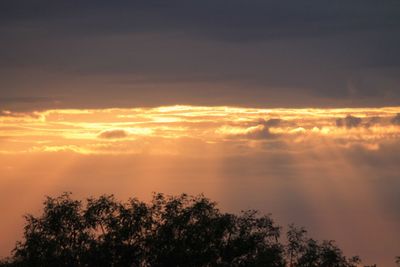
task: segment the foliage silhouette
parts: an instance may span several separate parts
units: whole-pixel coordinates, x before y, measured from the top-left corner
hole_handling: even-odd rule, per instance
[[[162,194],[154,194],[151,203],[145,203],[133,198],[125,202],[119,202],[112,196],[102,196],[98,198],[89,198],[84,202],[72,199],[70,193],[65,193],[56,198],[46,197],[43,214],[38,217],[27,215],[23,241],[17,242],[11,257],[0,263],[0,266],[209,266],[237,266],[304,267],[355,267],[361,262],[358,257],[347,259],[333,241],[318,242],[306,236],[306,230],[290,225],[287,234],[287,245],[280,242],[281,228],[268,216],[261,216],[257,211],[249,210],[237,215],[222,212],[218,210],[215,203],[201,195],[195,197],[184,194],[177,196],[166,196]]]

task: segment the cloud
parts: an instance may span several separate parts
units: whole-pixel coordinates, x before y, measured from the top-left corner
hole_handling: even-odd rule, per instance
[[[263,125],[259,125],[255,127],[253,127],[250,129],[248,131],[244,136],[251,139],[272,139],[277,137],[277,135],[270,132],[269,128]]]
[[[277,137],[277,134],[275,134],[271,133],[269,128],[264,125],[260,124],[258,125],[245,128],[241,127],[231,127],[223,126],[216,131],[222,134],[232,138],[249,139],[272,139]]]
[[[7,110],[0,110],[0,118],[4,117],[5,118],[20,118],[25,119],[23,118],[32,119],[38,119],[44,117],[38,112],[18,112]]]
[[[380,6],[373,1],[367,0],[361,5],[356,1],[334,2],[322,3],[317,0],[311,0],[306,6],[294,0],[272,1],[249,1],[245,3],[239,0],[231,0],[215,1],[211,0],[195,1],[170,0],[166,2],[160,1],[107,1],[91,0],[78,4],[72,4],[68,1],[60,1],[55,5],[53,1],[43,0],[39,10],[38,5],[26,0],[1,2],[0,9],[0,22],[6,25],[16,21],[23,21],[34,22],[40,25],[50,21],[56,22],[56,26],[66,29],[79,25],[74,31],[81,34],[94,34],[114,32],[183,32],[187,34],[222,40],[241,42],[285,38],[292,38],[308,36],[317,36],[342,32],[356,31],[367,28],[373,28],[382,29],[389,25],[398,27],[397,16],[398,7],[395,2],[390,2]],[[76,20],[70,21],[71,15]],[[19,8],[24,5],[24,9]]]
[[[380,117],[374,116],[375,117],[371,117],[368,122],[365,123],[365,127],[367,127],[367,128],[375,125],[380,123],[382,119]]]
[[[246,148],[257,149],[265,142],[275,142],[280,141],[298,145],[303,144],[306,149],[310,144],[320,145],[321,137],[326,143],[329,139],[335,146],[346,147],[354,143],[364,144],[376,148],[384,141],[400,137],[400,128],[391,126],[390,121],[399,111],[400,107],[383,108],[331,109],[262,109],[231,107],[217,107],[171,106],[172,107],[118,109],[68,110],[62,109],[37,112],[37,119],[22,113],[15,113],[5,110],[0,118],[2,135],[10,137],[8,142],[2,144],[2,151],[28,151],[33,146],[42,146],[55,147],[69,145],[75,145],[91,151],[118,153],[122,150],[127,151],[151,151],[151,153],[162,153],[169,151],[180,153],[176,147],[188,148],[185,139],[197,140],[208,147],[213,146],[216,150],[220,145],[230,150],[234,154],[243,152]],[[333,118],[339,118],[335,126]]]
[[[269,128],[263,124],[258,124],[253,126],[249,126],[247,125],[249,124],[245,123],[242,125],[231,126],[227,125],[223,125],[215,130],[215,134],[216,133],[225,137],[236,139],[268,139],[273,138],[277,135],[271,133]]]
[[[274,118],[270,119],[264,122],[264,125],[268,127],[275,127],[279,126],[282,122],[282,120],[280,119],[279,119]]]
[[[342,118],[340,118],[336,119],[336,126],[339,127],[345,127],[350,129],[351,128],[357,127],[361,125],[362,121],[362,119],[357,117],[355,117],[351,115],[347,115],[344,119]]]
[[[0,110],[0,117],[18,117],[25,116],[21,113],[18,113],[7,110]]]
[[[108,139],[119,139],[128,137],[129,134],[124,130],[117,129],[115,130],[109,130],[101,132],[98,136],[99,138]]]
[[[42,103],[57,103],[61,101],[51,97],[35,96],[27,96],[25,97],[0,97],[0,104],[23,104]]]
[[[391,119],[392,124],[399,125],[400,125],[400,114],[399,112],[396,116]]]
[[[24,112],[31,112],[35,110],[43,110],[45,107],[50,108],[56,108],[63,102],[54,97],[30,96],[22,97],[18,97],[10,96],[12,97],[7,97],[7,94],[14,94],[14,90],[10,90],[7,88],[0,88],[0,93],[6,96],[6,97],[0,97],[0,109],[7,109],[1,112],[3,115],[9,110]],[[5,80],[15,75],[9,75],[2,73],[2,67],[0,63],[0,77]],[[19,78],[14,78],[17,80]],[[0,85],[2,85],[1,81]]]

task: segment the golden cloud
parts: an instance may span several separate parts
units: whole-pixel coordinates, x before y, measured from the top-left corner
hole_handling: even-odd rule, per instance
[[[112,153],[175,153],[183,146],[187,146],[187,140],[192,140],[197,144],[202,144],[208,147],[212,144],[214,151],[223,148],[233,153],[248,149],[252,151],[265,148],[264,142],[279,141],[293,147],[303,143],[310,145],[322,143],[346,147],[356,144],[376,149],[383,142],[398,142],[400,135],[400,128],[397,122],[400,112],[400,107],[336,109],[265,109],[225,107],[173,106],[153,108],[75,110],[61,109],[30,113],[13,113],[9,111],[2,111],[0,118],[0,137],[3,153],[46,152],[70,151],[83,154]]]

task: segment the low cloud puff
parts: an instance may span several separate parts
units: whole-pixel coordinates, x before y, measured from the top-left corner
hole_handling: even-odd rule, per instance
[[[259,125],[255,127],[252,127],[248,130],[244,136],[251,139],[268,139],[275,138],[276,136],[276,135],[270,132],[269,128],[263,125]]]
[[[391,121],[393,123],[391,124],[400,125],[400,113],[399,113],[394,117],[393,117]]]
[[[379,117],[373,116],[375,117],[371,117],[367,123],[366,122],[365,127],[367,127],[367,128],[375,125],[380,123],[381,122],[381,118]]]
[[[101,132],[98,136],[99,138],[108,139],[116,139],[125,138],[129,135],[128,134],[125,130],[116,129],[118,130],[109,130]]]
[[[273,119],[270,119],[266,121],[265,122],[264,124],[268,127],[276,127],[280,125],[282,121],[281,119],[271,118]]]
[[[336,126],[339,127],[345,127],[350,129],[351,128],[357,127],[361,125],[362,121],[362,119],[357,117],[355,117],[351,115],[347,115],[344,119],[342,118],[338,118],[336,121]]]

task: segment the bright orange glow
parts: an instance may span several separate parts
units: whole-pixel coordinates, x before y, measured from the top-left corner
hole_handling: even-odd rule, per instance
[[[261,147],[256,144],[279,140],[291,144],[323,142],[335,142],[338,146],[347,147],[354,145],[361,145],[368,149],[378,149],[380,143],[398,139],[400,135],[400,126],[392,122],[400,111],[400,107],[382,108],[323,109],[264,109],[225,107],[169,106],[168,107],[150,108],[86,110],[49,110],[41,112],[23,113],[4,112],[1,118],[0,136],[2,145],[0,151],[4,153],[23,153],[69,151],[83,154],[132,153],[167,153],[175,154],[180,151],[171,150],[171,146],[185,145],[190,141],[203,143],[204,145],[223,146],[235,145],[239,142],[252,149]],[[348,122],[345,116],[349,116]]]
[[[389,262],[397,252],[394,248],[400,247],[398,201],[400,182],[398,178],[400,145],[400,107],[343,109],[265,109],[226,107],[172,106],[154,108],[72,110],[51,110],[27,113],[2,112],[0,120],[0,209],[7,220],[0,220],[0,256],[6,256],[23,230],[22,213],[38,211],[44,195],[55,195],[65,191],[72,191],[76,197],[114,193],[121,199],[133,196],[148,200],[152,192],[203,194],[220,203],[222,209],[235,212],[250,208],[272,213],[281,224],[294,223],[313,229],[316,238],[336,239],[349,255],[360,254],[366,260]]]

